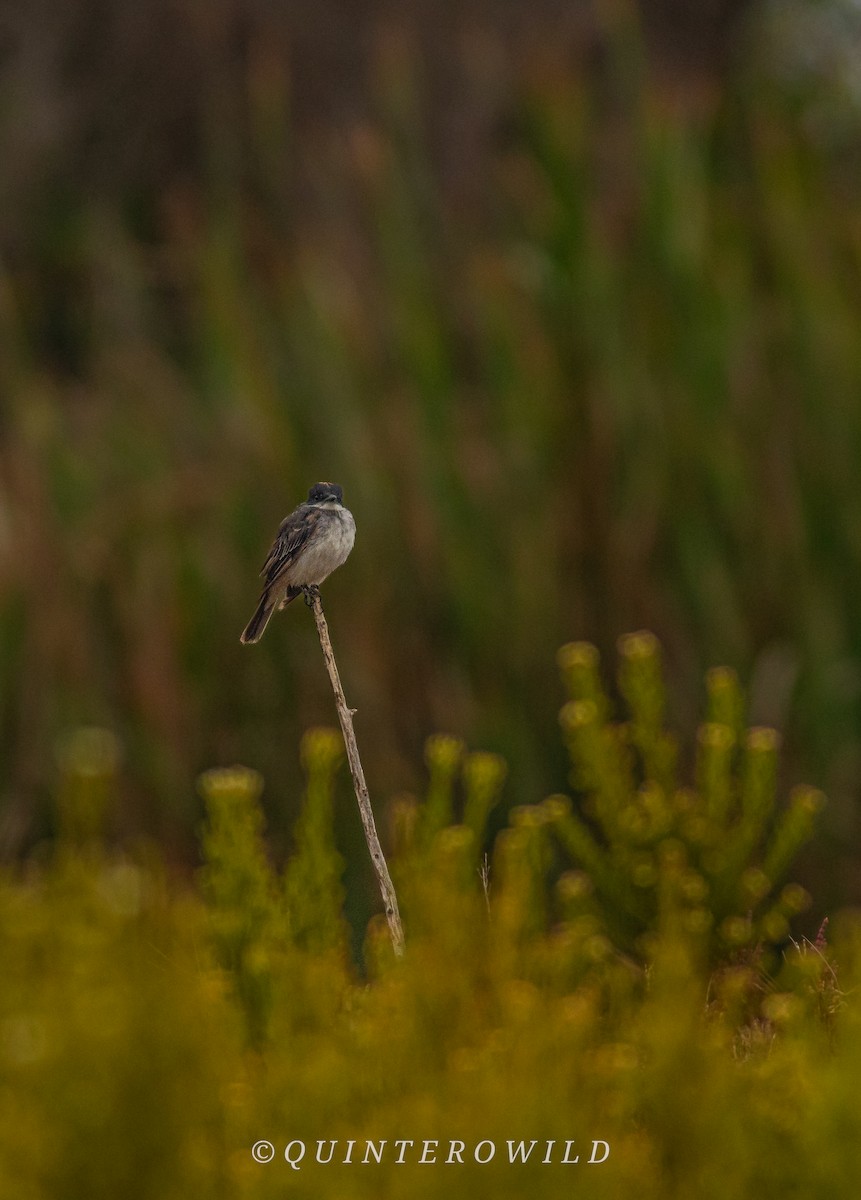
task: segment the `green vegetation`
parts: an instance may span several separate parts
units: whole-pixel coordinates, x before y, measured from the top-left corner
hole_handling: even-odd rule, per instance
[[[729,672],[711,676],[708,721],[701,728],[694,787],[678,787],[677,747],[663,726],[658,648],[650,635],[636,634],[621,643],[625,722],[613,725],[591,646],[567,646],[559,657],[572,697],[561,716],[573,766],[574,797],[516,809],[480,870],[486,820],[499,801],[505,767],[494,754],[469,754],[456,738],[432,738],[426,747],[430,776],[424,803],[404,798],[397,807],[396,874],[407,928],[408,954],[396,961],[382,916],[368,927],[360,964],[351,961],[342,910],[341,863],[333,845],[332,795],[341,752],[334,732],[312,730],[302,744],[307,786],[293,852],[283,873],[272,868],[263,836],[259,776],[243,767],[209,772],[201,781],[207,812],[200,889],[167,877],[149,849],[122,856],[106,851],[97,830],[117,760],[111,740],[85,730],[63,756],[63,839],[0,884],[0,1173],[5,1193],[27,1200],[77,1200],[304,1197],[558,1196],[562,1190],[596,1198],[854,1196],[861,1166],[857,1082],[861,1061],[861,935],[853,921],[839,923],[833,940],[791,942],[771,916],[787,902],[779,882],[808,819],[773,800],[774,741],[761,730],[742,736],[742,698]],[[509,1143],[538,1143],[527,1163],[509,1164]],[[272,1162],[254,1162],[251,1146],[266,1140],[276,1148]],[[462,1141],[463,1162],[444,1161]]]
[[[565,763],[550,732],[557,700],[542,666],[565,639],[586,636],[608,654],[621,629],[653,627],[667,646],[677,721],[690,736],[704,668],[728,661],[752,687],[753,721],[785,729],[789,764],[831,795],[818,883],[844,896],[855,863],[846,860],[861,754],[861,556],[858,552],[861,407],[859,188],[850,162],[830,162],[784,94],[739,71],[723,93],[676,105],[651,80],[614,3],[599,79],[549,59],[506,80],[505,112],[493,147],[469,166],[481,209],[463,211],[437,180],[424,138],[420,56],[406,40],[388,43],[376,81],[375,116],[318,153],[310,205],[295,201],[287,82],[276,57],[257,46],[233,103],[246,119],[245,139],[218,115],[192,132],[210,147],[206,169],[170,183],[93,198],[48,175],[40,202],[15,215],[19,232],[0,279],[0,451],[0,759],[12,813],[3,833],[14,851],[47,833],[53,767],[45,749],[80,723],[112,728],[124,744],[121,821],[190,856],[199,812],[192,780],[209,764],[244,760],[263,773],[272,836],[286,841],[298,763],[285,773],[282,750],[332,714],[306,613],[287,612],[252,652],[236,641],[256,597],[256,572],[277,523],[317,475],[338,477],[358,518],[359,542],[347,568],[329,583],[347,690],[365,722],[369,777],[392,793],[407,784],[427,730],[441,727],[502,754],[527,795],[559,788]]]
[[[788,920],[807,904],[804,890],[792,884],[775,893],[785,871],[811,833],[813,820],[824,799],[810,787],[795,788],[789,806],[775,822],[778,736],[773,729],[755,728],[742,735],[743,704],[737,680],[726,668],[709,672],[709,719],[699,729],[695,788],[679,786],[676,740],[663,729],[663,695],[658,646],[652,634],[638,633],[622,638],[620,686],[630,709],[630,719],[621,725],[607,721],[608,705],[598,676],[596,651],[587,643],[566,645],[558,656],[572,697],[560,716],[574,766],[574,784],[588,793],[587,813],[598,825],[607,846],[601,847],[565,797],[553,797],[542,806],[561,843],[587,872],[586,882],[597,890],[599,905],[620,947],[633,948],[652,937],[666,905],[682,913],[685,927],[707,937],[713,957],[785,939],[789,931]],[[589,892],[582,879],[570,879],[570,896],[580,899]]]
[[[252,1200],[584,1195],[594,1200],[854,1198],[861,1175],[861,928],[840,906],[858,892],[855,817],[861,768],[861,223],[861,190],[848,126],[831,142],[796,97],[754,69],[683,99],[651,77],[625,0],[606,2],[589,69],[537,47],[497,80],[480,38],[464,38],[476,98],[500,85],[492,131],[470,165],[471,204],[439,168],[425,131],[421,49],[395,36],[382,45],[366,117],[302,148],[290,117],[290,87],[277,48],[249,40],[225,84],[200,47],[208,93],[170,116],[195,121],[147,174],[144,137],[130,143],[125,169],[66,172],[58,155],[4,191],[0,283],[0,1200]],[[337,649],[404,916],[408,953],[396,962],[383,919],[365,920],[370,871],[346,789],[312,622],[300,604],[279,617],[255,649],[237,641],[257,596],[256,573],[277,523],[316,477],[340,480],[360,530],[354,555],[327,585]],[[3,90],[3,129],[45,131],[52,104],[34,87],[30,109]],[[100,129],[83,104],[69,117],[97,161]],[[649,627],[620,641],[618,680],[600,675],[621,630]],[[508,1164],[508,1144],[535,1140],[529,1163]],[[546,672],[556,647],[560,650],[564,705]],[[817,841],[798,862],[823,799],[830,794]],[[314,1164],[318,1142],[336,1139],[332,1163]],[[252,1145],[272,1141],[275,1161],[254,1162]],[[395,1139],[415,1141],[400,1164]],[[463,1141],[464,1164],[443,1161]]]

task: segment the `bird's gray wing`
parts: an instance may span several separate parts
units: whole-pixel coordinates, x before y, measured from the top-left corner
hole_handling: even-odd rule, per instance
[[[265,579],[265,587],[270,588],[296,560],[316,530],[321,517],[321,511],[317,508],[303,505],[294,510],[281,524],[272,547],[260,573]]]

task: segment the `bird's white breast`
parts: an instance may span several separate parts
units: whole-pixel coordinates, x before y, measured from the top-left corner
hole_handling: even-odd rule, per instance
[[[355,539],[355,522],[351,513],[341,505],[325,504],[320,506],[323,511],[314,536],[298,559],[292,572],[290,582],[296,584],[318,584],[345,561],[353,547]]]

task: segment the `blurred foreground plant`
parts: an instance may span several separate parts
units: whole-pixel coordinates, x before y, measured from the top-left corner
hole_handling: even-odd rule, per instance
[[[693,787],[679,781],[677,744],[663,724],[664,695],[658,642],[651,634],[640,632],[620,639],[619,687],[630,711],[627,721],[610,721],[610,704],[599,680],[597,651],[585,642],[563,646],[558,659],[571,700],[562,709],[561,721],[572,764],[572,783],[584,795],[580,817],[566,797],[553,797],[544,804],[556,836],[593,885],[595,909],[620,947],[645,952],[655,933],[672,921],[707,940],[713,958],[785,940],[790,920],[810,902],[799,885],[780,886],[791,861],[812,832],[814,817],[825,798],[809,786],[795,788],[784,810],[778,809],[776,784],[779,735],[770,728],[743,729],[743,699],[736,676],[726,668],[712,669],[707,675],[708,714],[698,733]]]
[[[332,730],[310,730],[301,747],[308,788],[292,854],[282,875],[270,863],[263,839],[259,775],[242,767],[210,771],[200,779],[207,811],[200,889],[168,884],[151,851],[128,859],[109,852],[68,811],[62,845],[0,885],[0,1180],[11,1196],[72,1200],[184,1200],[356,1197],[556,1197],[573,1189],[590,1200],[664,1200],[672,1196],[854,1196],[861,1164],[857,1079],[861,1066],[861,931],[854,920],[837,921],[834,942],[792,943],[769,977],[717,939],[718,969],[700,952],[718,921],[697,919],[714,903],[739,904],[728,862],[741,880],[750,863],[751,830],[770,822],[771,771],[741,746],[738,763],[700,759],[695,797],[665,816],[662,797],[676,795],[674,745],[662,729],[656,647],[643,637],[624,643],[623,679],[632,714],[624,729],[610,725],[592,651],[564,652],[596,712],[586,753],[576,752],[577,781],[598,814],[573,825],[589,834],[579,871],[558,873],[557,842],[573,817],[558,800],[516,807],[494,842],[490,869],[481,868],[487,816],[500,796],[506,765],[447,736],[428,740],[428,799],[399,803],[395,868],[404,899],[406,954],[396,959],[383,916],[370,922],[361,969],[348,959],[333,804],[341,744]],[[104,794],[103,772],[82,771],[80,754],[63,758],[62,804],[91,814]],[[711,722],[741,735],[739,694],[721,674],[712,678]],[[785,860],[789,841],[779,820],[757,862]],[[701,807],[718,826],[715,838],[693,839],[686,824]],[[699,846],[722,869],[692,876]],[[626,930],[647,971],[613,943]],[[654,858],[652,883],[642,869],[644,845]],[[632,849],[624,833],[629,824],[644,834]],[[630,912],[618,896],[641,900]]]
[[[201,777],[200,784],[209,818],[202,834],[206,864],[201,876],[202,891],[208,903],[211,934],[217,958],[233,979],[246,1016],[250,1040],[257,1045],[265,1038],[271,1007],[271,955],[284,931],[275,886],[262,841],[263,814],[258,803],[263,781],[256,772],[239,767],[228,770],[211,770]]]
[[[301,755],[307,778],[305,801],[296,829],[294,851],[281,877],[275,872],[268,858],[263,838],[263,816],[259,801],[263,781],[256,772],[240,767],[207,771],[199,780],[208,815],[201,836],[205,861],[200,878],[209,913],[210,936],[219,962],[232,979],[243,1009],[250,1043],[259,1048],[270,1035],[273,1012],[273,974],[291,953],[304,951],[342,961],[347,939],[343,915],[342,860],[335,847],[333,835],[334,778],[342,759],[341,742],[335,730],[311,729],[303,737]]]

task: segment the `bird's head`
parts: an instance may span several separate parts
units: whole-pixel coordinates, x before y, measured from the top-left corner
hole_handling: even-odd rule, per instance
[[[308,504],[320,504],[328,502],[333,502],[342,503],[343,493],[342,487],[338,484],[325,482],[320,482],[311,487],[308,494]]]

